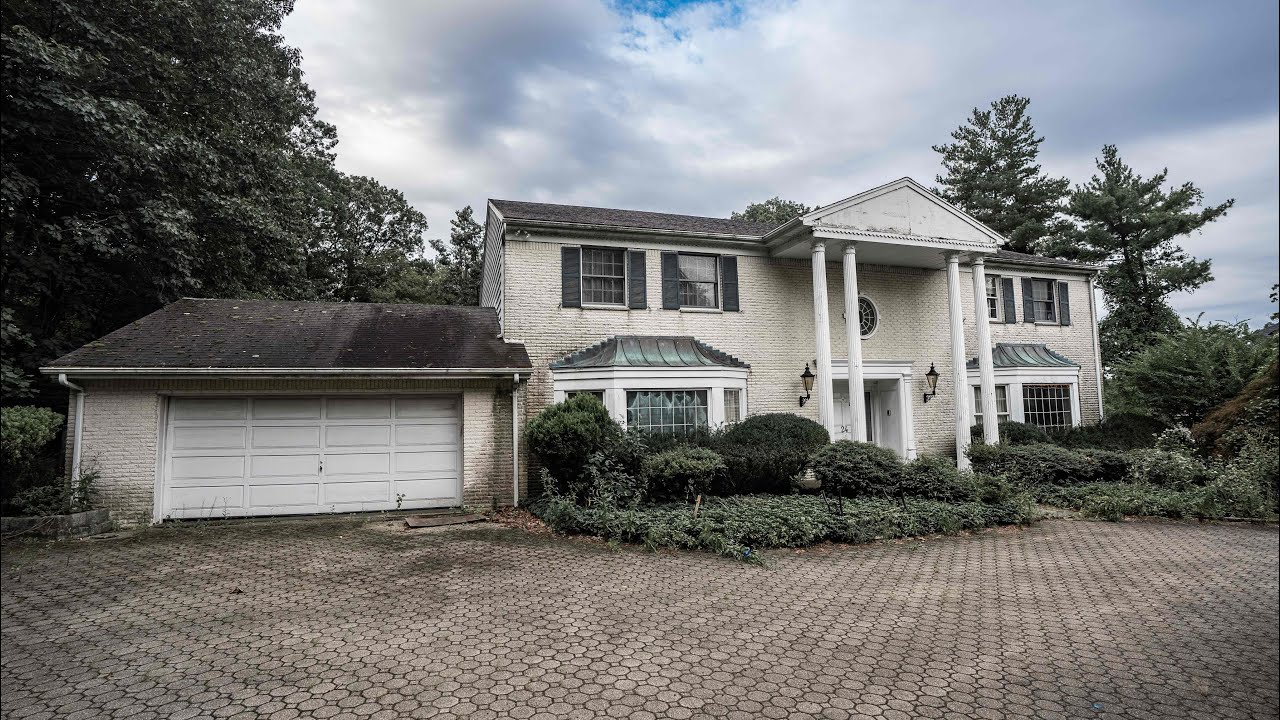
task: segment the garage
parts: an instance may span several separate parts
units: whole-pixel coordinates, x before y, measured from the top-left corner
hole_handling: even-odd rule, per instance
[[[173,397],[169,400],[162,517],[177,518],[295,514],[445,507],[461,505],[459,397],[455,395],[411,397]]]
[[[476,307],[187,298],[175,302],[62,357],[43,369],[69,390],[66,462],[71,477],[89,476],[95,502],[123,524],[205,519],[453,508],[487,508],[519,502],[525,479],[519,456],[519,400],[533,369],[523,344],[504,341],[495,309]]]

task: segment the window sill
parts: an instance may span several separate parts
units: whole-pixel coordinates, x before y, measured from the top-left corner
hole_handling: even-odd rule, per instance
[[[680,312],[689,313],[720,314],[724,312],[721,308],[706,308],[682,307],[678,309]]]
[[[1033,323],[1036,326],[1053,327],[1057,327],[1062,325],[1059,322],[1049,321],[1037,321]]]
[[[621,311],[628,311],[631,309],[625,305],[597,304],[589,304],[585,303],[580,306],[580,309],[587,310],[598,310]]]

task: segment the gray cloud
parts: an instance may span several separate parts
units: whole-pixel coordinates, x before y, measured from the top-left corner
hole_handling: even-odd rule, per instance
[[[1277,12],[1275,3],[1070,3],[1054,5],[792,2],[687,5],[653,17],[591,0],[546,2],[370,3],[303,3],[286,24],[286,38],[302,49],[307,80],[318,93],[322,115],[340,128],[339,165],[400,188],[442,233],[454,208],[503,197],[721,215],[772,195],[825,203],[905,174],[930,183],[939,168],[929,145],[942,141],[973,107],[1010,92],[1028,95],[1045,144],[1045,168],[1083,183],[1101,145],[1113,142],[1144,175],[1169,165],[1172,181],[1195,180],[1211,202],[1234,196],[1239,203],[1227,219],[1185,243],[1193,254],[1214,259],[1217,283],[1175,302],[1180,313],[1262,319],[1277,266]]]

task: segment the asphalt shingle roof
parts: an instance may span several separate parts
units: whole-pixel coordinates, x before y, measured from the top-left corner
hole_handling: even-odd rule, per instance
[[[633,229],[685,232],[699,234],[731,235],[761,237],[774,227],[770,224],[751,221],[640,211],[502,200],[490,200],[506,219],[602,226]]]
[[[554,369],[568,369],[606,367],[694,367],[717,366],[737,368],[750,368],[748,364],[690,336],[612,336],[600,342],[551,362],[550,367]]]
[[[1021,253],[1007,250],[998,249],[993,260],[1001,261],[1068,268],[1093,269],[1094,265],[1058,258]]]
[[[182,299],[55,360],[49,368],[268,369],[279,368],[319,369],[464,368],[531,368],[531,363],[523,344],[502,341],[495,311],[489,308],[401,304],[305,302],[261,300]]]

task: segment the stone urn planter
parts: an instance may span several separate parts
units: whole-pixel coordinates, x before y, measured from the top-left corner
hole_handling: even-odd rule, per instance
[[[72,514],[29,517],[0,517],[0,535],[5,540],[24,538],[62,539],[88,536],[106,532],[114,527],[108,509],[96,509]]]

